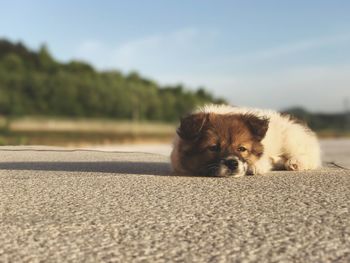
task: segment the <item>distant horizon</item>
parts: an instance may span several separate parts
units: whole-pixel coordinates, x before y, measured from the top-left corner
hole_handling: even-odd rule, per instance
[[[53,3],[36,0],[28,2],[16,0],[3,3],[0,19],[0,36],[15,42],[20,41],[32,49],[37,49],[41,44],[46,44],[53,55],[58,61],[80,60],[92,65],[98,70],[117,70],[126,74],[134,71],[163,85],[180,83],[189,88],[205,87],[208,91],[233,103],[251,107],[268,108],[279,110],[299,105],[311,112],[344,112],[350,95],[350,1],[329,2],[324,0],[297,1],[281,3],[275,0],[245,2],[224,0],[213,1],[183,0],[167,2],[159,0],[137,2],[131,1],[119,1],[87,2],[80,0],[72,2],[65,0]]]

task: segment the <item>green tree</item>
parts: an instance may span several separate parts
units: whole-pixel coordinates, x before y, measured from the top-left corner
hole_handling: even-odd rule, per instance
[[[60,63],[53,58],[46,45],[42,45],[37,52],[28,49],[21,43],[14,44],[6,40],[0,40],[0,113],[11,116],[30,115],[45,115],[91,117],[105,117],[134,120],[154,120],[173,121],[192,109],[196,106],[204,103],[220,101],[202,88],[192,91],[180,85],[162,87],[153,81],[143,77],[136,71],[125,75],[117,71],[106,71],[98,72],[89,64],[79,61],[73,61],[66,63]]]

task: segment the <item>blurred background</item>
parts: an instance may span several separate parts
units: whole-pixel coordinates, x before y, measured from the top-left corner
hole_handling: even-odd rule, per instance
[[[182,0],[74,1],[14,0],[1,2],[0,17],[0,145],[110,146],[124,144],[131,150],[130,144],[166,144],[170,142],[180,116],[188,112],[196,106],[208,103],[226,103],[236,105],[269,108],[291,113],[305,120],[322,137],[350,137],[350,1],[303,0],[281,1]]]

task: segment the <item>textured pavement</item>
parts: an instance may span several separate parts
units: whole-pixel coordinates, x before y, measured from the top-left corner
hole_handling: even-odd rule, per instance
[[[274,172],[264,176],[254,176],[235,178],[221,178],[170,176],[168,157],[159,154],[64,150],[41,147],[0,147],[0,262],[350,262],[350,170],[350,152],[349,141],[327,141],[323,144],[326,167],[316,171],[300,173],[288,172]]]

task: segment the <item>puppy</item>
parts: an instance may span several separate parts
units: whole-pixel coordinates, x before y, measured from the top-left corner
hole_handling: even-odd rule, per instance
[[[217,176],[236,176],[264,174],[272,170],[284,170],[298,171],[315,169],[321,165],[320,150],[319,143],[315,134],[306,126],[299,123],[288,115],[284,115],[274,111],[249,108],[235,107],[224,105],[206,105],[181,120],[181,124],[177,130],[171,155],[171,163],[175,173],[180,174]]]

